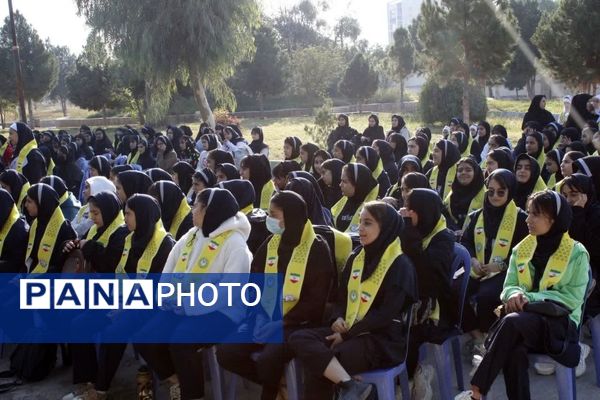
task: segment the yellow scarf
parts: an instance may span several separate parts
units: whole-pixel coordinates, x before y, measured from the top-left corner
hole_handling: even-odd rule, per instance
[[[55,247],[58,234],[62,225],[65,220],[60,207],[57,206],[47,224],[39,245],[37,254],[38,262],[33,268],[29,268],[32,273],[46,273]],[[26,260],[29,260],[35,239],[38,222],[37,217],[33,222],[30,229],[26,255]]]
[[[23,205],[24,200],[30,187],[30,186],[29,182],[27,182],[22,186],[17,203],[17,206],[20,210]]]
[[[334,237],[334,247],[335,259],[339,274],[343,269],[348,258],[352,251],[352,241],[351,237],[347,234],[333,228],[330,228],[333,233]]]
[[[282,292],[282,298],[290,297],[293,301],[283,301],[283,316],[285,316],[299,301],[304,278],[311,247],[316,237],[310,220],[307,220],[304,226],[300,242],[294,249],[286,269]],[[281,235],[274,234],[269,241],[267,245],[267,251],[264,274],[276,274],[278,271],[278,257],[277,253],[281,240]],[[277,302],[282,300],[277,298],[276,293],[277,287],[273,285],[265,285],[262,305],[269,316],[272,316]]]
[[[123,214],[120,210],[117,215],[102,234],[95,240],[99,243],[104,247],[106,247],[111,236],[119,227],[125,223]],[[97,225],[94,224],[89,230],[86,239],[89,240],[93,239],[97,232]]]
[[[69,198],[69,192],[67,191],[59,198],[59,203],[61,207]]]
[[[376,168],[375,169],[372,173],[373,178],[376,180],[378,180],[378,179],[383,172],[383,165],[381,159],[380,159],[377,164]]]
[[[401,255],[402,251],[399,239],[396,239],[387,247],[373,273],[365,281],[361,282],[362,275],[365,262],[365,252],[363,248],[355,258],[352,264],[352,268],[349,280],[347,284],[347,291],[348,295],[346,308],[345,321],[349,328],[350,328],[357,322],[363,319],[368,312],[374,300],[389,269],[397,257]]]
[[[469,214],[482,208],[483,206],[485,195],[485,187],[482,188],[471,201],[469,207],[467,211],[467,216],[465,219],[462,229],[464,229],[467,227],[470,220],[468,216]],[[444,205],[448,211],[449,215],[455,222],[459,222],[457,220],[453,215],[451,209],[450,202],[452,194],[451,190],[450,192],[446,197],[444,201]]]
[[[342,198],[335,204],[333,206],[331,210],[333,216],[334,224],[343,209],[348,199],[346,196],[342,196]],[[362,207],[359,206],[356,211],[350,223],[344,232],[357,232],[358,230],[360,214]],[[379,185],[376,185],[366,197],[363,202],[363,204],[371,201],[376,200],[379,189]]]
[[[89,218],[89,212],[88,214],[89,209],[89,205],[87,204],[85,204],[79,209],[74,220],[76,224],[77,223],[80,223],[85,219]]]
[[[254,208],[253,209],[253,204],[251,204],[249,205],[239,211],[245,215],[247,215],[252,212]]]
[[[268,210],[269,208],[271,198],[273,194],[276,190],[275,191],[275,186],[272,180],[269,180],[262,188],[259,208],[263,210]]]
[[[189,213],[191,209],[187,202],[187,200],[184,196],[181,201],[177,211],[173,218],[169,231],[170,234],[175,238],[181,224],[186,217]]]
[[[167,235],[167,233],[164,228],[160,219],[155,225],[154,232],[142,255],[139,259],[136,266],[136,273],[147,274],[150,270],[152,262],[158,251],[164,239]],[[119,263],[116,268],[116,273],[121,274],[126,273],[125,267],[127,262],[132,243],[132,239],[134,232],[131,232],[126,238],[124,248]]]
[[[21,217],[18,210],[14,203],[7,219],[4,224],[0,230],[0,255],[2,254],[3,246],[4,242],[8,235],[12,227],[17,221]]]
[[[132,153],[130,152],[127,158],[127,160],[126,164],[136,164],[138,160],[140,155],[139,151],[137,151],[136,150],[135,155],[132,156]]]
[[[546,158],[546,156],[543,150],[542,150],[536,160],[540,168],[540,170],[542,170],[545,164]]]
[[[564,179],[556,183],[554,187],[554,191],[561,193],[561,189],[564,184]]]
[[[222,233],[207,241],[204,245],[197,259],[189,273],[206,273],[216,257],[220,253],[220,249],[225,241],[229,238],[234,231],[230,230]],[[197,233],[202,234],[199,229],[186,244],[182,250],[182,251],[175,266],[174,272],[179,274],[186,273],[188,260],[193,249],[194,240]]]
[[[457,164],[453,164],[447,171],[444,185],[441,189],[440,197],[443,199],[445,194],[448,190],[451,190],[452,184],[454,182],[456,175]],[[434,166],[431,171],[429,182],[431,188],[437,191],[437,180],[439,172],[439,166]]]
[[[501,222],[496,235],[491,255],[487,263],[494,262],[502,262],[508,258],[511,249],[510,245],[514,234],[518,213],[518,209],[512,199],[505,208]],[[483,217],[483,212],[481,212],[477,219],[474,231],[474,241],[477,259],[482,264],[486,264],[485,255],[485,245],[486,241],[485,232],[485,221]],[[485,278],[490,278],[498,274],[498,272],[487,275]],[[473,270],[471,276],[478,277]]]
[[[445,217],[441,215],[436,225],[432,231],[422,240],[422,250],[426,250],[430,243],[433,237],[439,233],[447,228]]]
[[[564,233],[559,247],[549,259],[544,270],[544,272],[539,284],[539,291],[544,291],[558,283],[566,271],[572,251],[575,245],[575,241],[571,239],[568,233]],[[537,245],[537,239],[534,235],[529,235],[515,247],[516,254],[516,264],[519,286],[528,291],[532,290],[532,279],[529,264],[533,256]]]
[[[543,191],[547,189],[547,187],[540,175],[537,180],[532,193],[537,193],[535,192]]]
[[[551,174],[548,180],[547,185],[548,188],[553,188],[555,187],[557,182],[556,181],[556,173],[552,173],[554,174]]]
[[[35,140],[32,140],[26,144],[20,151],[19,155],[17,157],[16,169],[18,173],[23,173],[23,170],[26,158],[30,151],[37,148],[37,144]]]

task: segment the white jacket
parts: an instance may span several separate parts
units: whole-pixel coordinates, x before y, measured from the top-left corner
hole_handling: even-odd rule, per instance
[[[232,230],[234,231],[221,246],[218,253],[209,268],[208,273],[228,273],[249,274],[252,256],[247,246],[246,241],[250,235],[251,226],[246,216],[240,212],[225,221],[207,237],[203,236],[201,228],[193,227],[178,240],[170,253],[162,273],[173,273],[183,247],[191,240],[194,240],[193,248],[187,263],[186,272],[190,272],[198,261],[201,251],[208,242],[213,238],[224,232]],[[226,315],[234,322],[239,322],[246,316],[238,308],[222,307],[219,311]],[[215,311],[214,307],[208,309],[198,305],[196,299],[196,306],[190,306],[189,303],[184,304],[185,314],[190,315],[199,315]],[[219,292],[219,298],[224,299],[227,295],[227,288],[223,287]],[[226,305],[225,301],[219,301],[218,305]]]

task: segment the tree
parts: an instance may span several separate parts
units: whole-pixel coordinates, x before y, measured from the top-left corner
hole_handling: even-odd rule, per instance
[[[17,40],[19,47],[23,80],[24,93],[28,103],[28,111],[31,123],[33,120],[33,101],[39,101],[55,86],[58,74],[58,64],[56,59],[49,49],[50,45],[42,41],[36,31],[17,10],[14,17]],[[10,18],[6,17],[2,28],[0,32],[0,48],[6,51],[10,52],[12,48],[12,39],[10,27]],[[9,68],[6,72],[11,82],[16,82],[16,78],[14,68]]]
[[[334,34],[336,43],[339,39],[340,47],[344,48],[344,39],[349,38],[354,44],[361,32],[360,24],[356,18],[345,16],[340,18],[337,23],[334,27]]]
[[[362,54],[357,54],[352,60],[347,68],[339,85],[340,92],[357,103],[357,108],[360,113],[361,111],[361,106],[363,102],[377,91],[379,80],[377,73],[372,69],[367,61]]]
[[[319,9],[324,12],[328,7],[327,2],[321,3],[316,6],[309,0],[302,0],[296,5],[290,8],[282,8],[274,21],[273,25],[280,35],[282,47],[286,50],[289,55],[302,48],[320,45],[326,42],[325,38],[320,31],[326,24],[324,20],[317,18]]]
[[[56,84],[49,95],[50,99],[60,102],[63,116],[67,117],[67,111],[68,89],[66,80],[68,76],[75,72],[76,66],[76,57],[72,54],[67,46],[51,46],[50,50],[56,59],[58,64],[58,74]]]
[[[321,46],[315,46],[301,49],[293,53],[290,64],[292,69],[292,82],[293,88],[296,93],[303,94],[319,98],[323,98],[327,95],[327,90],[340,79],[344,66],[344,60],[339,51]]]
[[[404,82],[409,75],[414,71],[414,48],[410,40],[410,33],[405,29],[401,27],[394,32],[394,43],[390,48],[389,55],[393,62],[394,69],[400,81],[400,96],[401,106],[404,102]]]
[[[596,0],[562,0],[555,11],[544,15],[533,37],[533,43],[537,45],[541,54],[541,60],[544,65],[551,70],[554,77],[583,91],[590,91],[594,85],[600,83],[600,42],[598,38],[600,34],[600,9]]]
[[[425,0],[421,9],[421,18],[418,24],[418,36],[423,46],[422,53],[425,70],[432,76],[445,81],[453,78],[458,79],[463,83],[462,112],[464,121],[470,120],[469,109],[470,109],[469,84],[477,84],[481,86],[487,81],[492,81],[504,75],[504,69],[513,52],[514,42],[496,14],[503,14],[508,21],[514,23],[514,19],[507,0],[493,0],[493,6],[491,0]]]
[[[287,63],[287,59],[279,47],[277,32],[272,28],[267,26],[263,26],[256,32],[255,37],[256,52],[252,62],[242,63],[236,75],[236,85],[245,93],[257,99],[261,112],[264,108],[263,100],[266,95],[275,95],[281,93],[285,88],[285,68]]]
[[[115,0],[77,0],[78,11],[86,17],[87,23],[103,35],[121,57],[146,80],[148,107],[148,116],[153,122],[162,119],[167,111],[176,79],[183,78],[190,83],[203,120],[214,126],[215,121],[207,95],[207,90],[217,103],[235,109],[235,99],[225,80],[232,76],[238,63],[249,59],[255,51],[252,32],[259,24],[259,7],[256,0],[208,0],[204,1],[166,0],[153,0],[130,2]]]

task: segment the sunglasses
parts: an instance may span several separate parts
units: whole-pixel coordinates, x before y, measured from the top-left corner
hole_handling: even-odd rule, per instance
[[[507,192],[508,191],[504,189],[500,189],[496,190],[491,188],[488,188],[486,192],[489,197],[493,197],[497,195],[497,197],[501,197],[500,198],[505,196]]]

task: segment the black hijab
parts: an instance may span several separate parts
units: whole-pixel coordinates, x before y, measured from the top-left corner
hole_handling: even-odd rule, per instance
[[[391,143],[395,143],[396,147],[393,150],[393,154],[396,162],[400,162],[401,158],[407,154],[407,140],[401,134],[397,133],[393,133],[388,136],[387,141]]]
[[[376,269],[378,264],[386,249],[393,241],[397,240],[404,225],[403,220],[395,209],[388,204],[385,204],[385,215],[382,221],[380,221],[380,232],[377,238],[371,243],[363,247],[365,254],[365,258],[363,272],[361,277],[361,281],[364,281],[369,278]]]
[[[571,103],[571,110],[567,119],[564,126],[566,128],[572,127],[576,128],[580,133],[582,129],[579,125],[576,120],[573,116],[577,112],[583,122],[590,120],[596,120],[597,116],[589,111],[588,112],[587,105],[588,101],[593,97],[592,95],[585,93],[582,94],[578,94],[573,97]]]
[[[418,154],[417,156],[421,161],[425,160],[426,162],[425,158],[427,155],[428,151],[429,143],[427,139],[421,135],[418,135],[414,137],[415,141],[419,148]]]
[[[172,142],[168,137],[163,135],[160,135],[156,137],[155,141],[155,145],[157,145],[159,141],[160,142],[164,143],[166,147],[164,153],[165,154],[166,154],[174,150]]]
[[[214,231],[224,222],[228,219],[236,215],[240,208],[233,194],[228,190],[217,188],[211,188],[209,189],[205,189],[199,193],[199,201],[206,207],[206,211],[201,229],[204,236],[207,237]]]
[[[458,179],[455,179],[452,184],[452,195],[450,199],[450,207],[451,211],[454,216],[465,215],[469,212],[469,206],[474,197],[480,192],[484,185],[484,178],[482,170],[476,161],[470,157],[463,157],[457,164],[457,169],[460,164],[465,163],[470,165],[474,172],[474,177],[470,184],[464,186],[459,183]]]
[[[447,171],[451,167],[457,163],[460,158],[460,153],[458,147],[448,140],[442,139],[436,143],[436,147],[442,151],[442,159],[438,167],[440,171]]]
[[[213,149],[208,153],[208,157],[209,157],[215,161],[215,165],[227,163],[232,164],[234,164],[234,160],[232,154],[228,152],[218,149]]]
[[[522,129],[525,129],[527,123],[532,121],[538,123],[542,127],[546,126],[549,123],[555,121],[554,116],[548,110],[540,108],[540,102],[547,96],[543,95],[535,95],[530,104],[529,108],[523,120]]]
[[[193,178],[198,179],[196,180],[201,180],[206,188],[211,188],[215,186],[217,180],[215,174],[208,168],[203,168],[203,169],[194,173]]]
[[[15,203],[19,202],[19,198],[24,185],[28,183],[27,178],[22,174],[13,169],[9,169],[0,173],[0,181],[4,183],[9,186],[11,190],[10,192],[12,196]],[[17,204],[17,206],[19,209],[22,205]]]
[[[517,184],[516,178],[513,172],[506,169],[500,168],[493,171],[486,180],[486,185],[489,185],[490,180],[495,180],[503,188],[507,189],[507,201],[500,207],[493,206],[490,202],[487,194],[484,199],[483,212],[484,222],[485,220],[484,228],[485,234],[487,238],[492,238],[496,237],[497,232],[502,221],[506,207],[513,198]]]
[[[158,181],[150,186],[148,193],[157,200],[161,211],[161,218],[165,229],[169,231],[172,223],[181,203],[181,200],[185,198],[185,195],[180,188],[173,181]]]
[[[592,178],[597,193],[600,193],[600,156],[587,156],[582,158],[577,159],[573,164],[573,172],[580,172]]]
[[[135,194],[146,194],[149,188],[153,183],[151,179],[147,175],[140,171],[132,170],[121,172],[118,174],[118,178],[128,199]]]
[[[467,149],[467,147],[469,143],[468,139],[467,134],[461,131],[458,131],[453,133],[456,137],[458,144],[459,155],[462,155]]]
[[[301,150],[306,152],[308,154],[307,161],[304,166],[304,170],[309,172],[313,169],[314,157],[319,148],[318,146],[312,143],[306,143],[301,146]]]
[[[400,132],[402,128],[406,126],[406,123],[402,116],[395,114],[391,116],[391,125],[392,123],[391,131],[396,132],[396,133]],[[398,124],[395,128],[393,125],[393,120],[395,117],[398,121]]]
[[[546,153],[546,158],[554,161],[558,166],[558,170],[555,174],[555,180],[556,182],[560,182],[564,177],[561,173],[560,166],[562,162],[564,155],[562,151],[558,149],[553,149]]]
[[[542,134],[539,132],[535,131],[528,134],[528,136],[529,136],[535,139],[538,145],[538,150],[536,154],[530,155],[537,160],[539,156],[544,150],[544,143]]]
[[[355,151],[355,148],[353,143],[347,140],[338,140],[334,145],[334,147],[336,147],[341,150],[342,154],[342,160],[345,164],[349,163],[354,155]]]
[[[12,210],[12,207],[16,204],[12,196],[9,192],[2,188],[0,188],[0,228],[4,226]]]
[[[488,156],[498,163],[498,168],[506,169],[513,172],[514,165],[515,163],[512,157],[512,154],[509,149],[501,147],[488,152]]]
[[[587,196],[587,200],[586,204],[584,208],[588,208],[595,205],[598,201],[597,196],[597,192],[594,185],[592,178],[584,174],[580,173],[575,173],[568,177],[567,177],[564,183],[572,187],[581,193],[585,193]]]
[[[332,158],[330,154],[326,150],[322,149],[320,149],[315,152],[313,159],[313,168],[312,173],[316,180],[320,178],[320,174],[318,173],[314,167],[314,162],[315,158],[319,157],[322,159],[322,163],[323,162]]]
[[[285,229],[282,235],[279,250],[283,250],[287,253],[289,251],[291,257],[291,251],[300,243],[304,226],[308,219],[307,205],[303,198],[298,194],[292,191],[284,190],[274,195],[271,201],[276,207],[282,209],[284,217]],[[287,264],[283,260],[282,263]]]
[[[399,183],[401,178],[406,172],[406,170],[409,164],[412,164],[417,169],[413,172],[422,172],[422,168],[421,161],[416,156],[412,155],[406,155],[401,158],[399,165],[398,180]]]
[[[312,185],[314,189],[315,194],[322,205],[324,204],[324,199],[322,191],[316,179],[309,173],[305,171],[293,171],[288,174],[288,179],[299,178],[303,178],[309,181]],[[340,180],[341,178],[341,171],[340,173]]]
[[[92,147],[95,154],[98,155],[106,153],[105,149],[109,148],[110,150],[113,146],[104,129],[100,128],[96,128],[95,133],[99,131],[102,135],[102,138],[100,140],[96,139],[96,138],[94,133]]]
[[[417,213],[418,217],[418,222],[416,227],[422,240],[424,238],[432,232],[437,224],[442,214],[442,201],[438,193],[432,189],[416,188],[411,190],[407,200],[409,208]]]
[[[332,180],[331,187],[339,190],[339,186],[341,179],[342,170],[345,164],[343,161],[335,158],[331,158],[333,159],[326,160],[322,165],[323,168],[331,171],[332,176]]]
[[[363,203],[368,194],[377,186],[377,181],[373,178],[371,170],[367,166],[357,163],[348,163],[345,168],[349,179],[351,183],[355,188],[355,192],[353,196],[348,198],[336,221],[334,221],[339,230],[343,231],[347,228],[351,221],[342,221],[341,219],[342,215],[355,214],[357,210]]]
[[[584,144],[580,141],[574,141],[564,147],[567,148],[571,149],[568,151],[577,151],[582,153],[587,156],[588,154],[588,150]]]
[[[224,127],[224,133],[226,132],[230,134],[231,136],[230,142],[235,145],[240,142],[241,142],[245,141],[240,132],[239,132],[231,126],[228,126]]]
[[[380,160],[380,156],[375,150],[375,149],[369,146],[362,146],[358,149],[357,153],[361,155],[365,159],[367,167],[373,172],[375,171]]]
[[[478,123],[478,127],[481,126],[483,127],[486,133],[484,136],[477,136],[477,140],[479,144],[481,149],[486,145],[491,135],[491,129],[490,124],[486,121],[481,121]]]
[[[88,198],[88,203],[91,203],[95,205],[99,208],[103,221],[103,226],[97,229],[97,232],[93,239],[97,239],[108,227],[122,210],[122,205],[119,199],[115,193],[106,191],[102,191]]]
[[[208,149],[205,151],[210,151],[218,148],[220,143],[218,135],[214,134],[206,134],[201,137],[201,140],[206,140],[208,144]]]
[[[363,131],[363,135],[364,137],[369,139],[368,142],[370,142],[375,139],[378,138],[384,139],[385,137],[383,126],[382,128],[379,124],[379,119],[377,115],[373,114],[369,115],[368,119],[374,119],[375,123],[375,125],[371,127],[372,126],[367,126],[367,128]]]
[[[164,170],[160,168],[151,168],[144,171],[152,181],[154,183],[160,181],[173,181],[172,177],[169,173]]]
[[[218,186],[223,189],[228,190],[234,196],[238,203],[241,210],[249,206],[254,204],[255,200],[255,195],[254,188],[250,182],[250,181],[239,179],[234,179],[218,183]]]
[[[284,141],[284,144],[288,144],[292,149],[292,153],[290,157],[285,159],[288,160],[293,160],[299,157],[300,151],[300,147],[302,146],[302,142],[301,141],[298,137],[294,136],[289,136],[291,137],[286,137]]]
[[[89,162],[89,166],[97,170],[100,175],[110,179],[110,163],[107,158],[101,155],[97,155],[92,158]]]
[[[255,197],[254,203],[255,207],[259,207],[263,186],[272,179],[270,164],[268,158],[262,154],[255,154],[246,156],[242,160],[240,166],[241,169],[249,169],[250,175],[249,181],[253,186],[255,194],[254,199]]]
[[[259,138],[258,140],[252,140],[252,141],[249,145],[255,155],[261,152],[264,148],[268,148],[268,147],[264,142],[264,135],[263,131],[261,127],[256,127],[252,129],[251,133],[254,133],[258,134]]]
[[[517,165],[520,160],[528,160],[530,165],[530,170],[531,174],[529,180],[525,183],[521,183],[517,182],[516,190],[514,196],[515,202],[519,207],[524,208],[526,204],[528,196],[532,193],[540,175],[541,171],[538,162],[532,157],[526,154],[522,154],[517,157],[514,164],[515,176],[516,174]]]
[[[24,123],[20,122],[17,122],[12,125],[10,129],[14,129],[18,135],[18,140],[17,144],[13,153],[13,159],[17,157],[24,146],[33,140],[35,140],[32,130]]]
[[[217,172],[220,171],[226,176],[227,180],[239,179],[240,178],[240,174],[237,168],[236,168],[234,164],[228,163],[221,163],[223,164],[218,164],[215,169],[215,173],[219,173]]]
[[[319,199],[311,182],[304,178],[300,177],[296,177],[289,180],[285,188],[286,191],[291,191],[296,193],[302,197],[306,204],[306,207],[309,218],[314,225],[328,225],[323,210],[323,204]]]
[[[53,213],[59,206],[59,197],[55,190],[49,185],[42,183],[37,183],[39,184],[32,185],[27,192],[27,196],[37,205],[38,210],[38,214],[36,218],[37,222],[37,227],[32,248],[30,253],[34,259],[37,259],[37,253],[47,225]]]
[[[50,186],[55,190],[59,197],[59,198],[63,196],[67,191],[68,189],[63,179],[58,176],[54,175],[48,175],[50,176],[46,176],[40,180],[40,183],[42,183],[46,184]]]
[[[395,158],[394,151],[389,143],[384,140],[378,139],[373,142],[373,146],[376,145],[379,150],[379,154],[385,169],[387,167],[385,166],[396,162]]]
[[[192,177],[195,172],[195,170],[188,162],[184,161],[180,161],[173,165],[173,171],[177,174],[179,185],[183,193],[187,194],[192,186]]]
[[[146,194],[135,193],[128,199],[126,205],[135,215],[136,227],[132,237],[132,243],[129,257],[140,258],[151,239],[155,231],[155,225],[161,218],[161,213],[159,204],[154,198]]]

